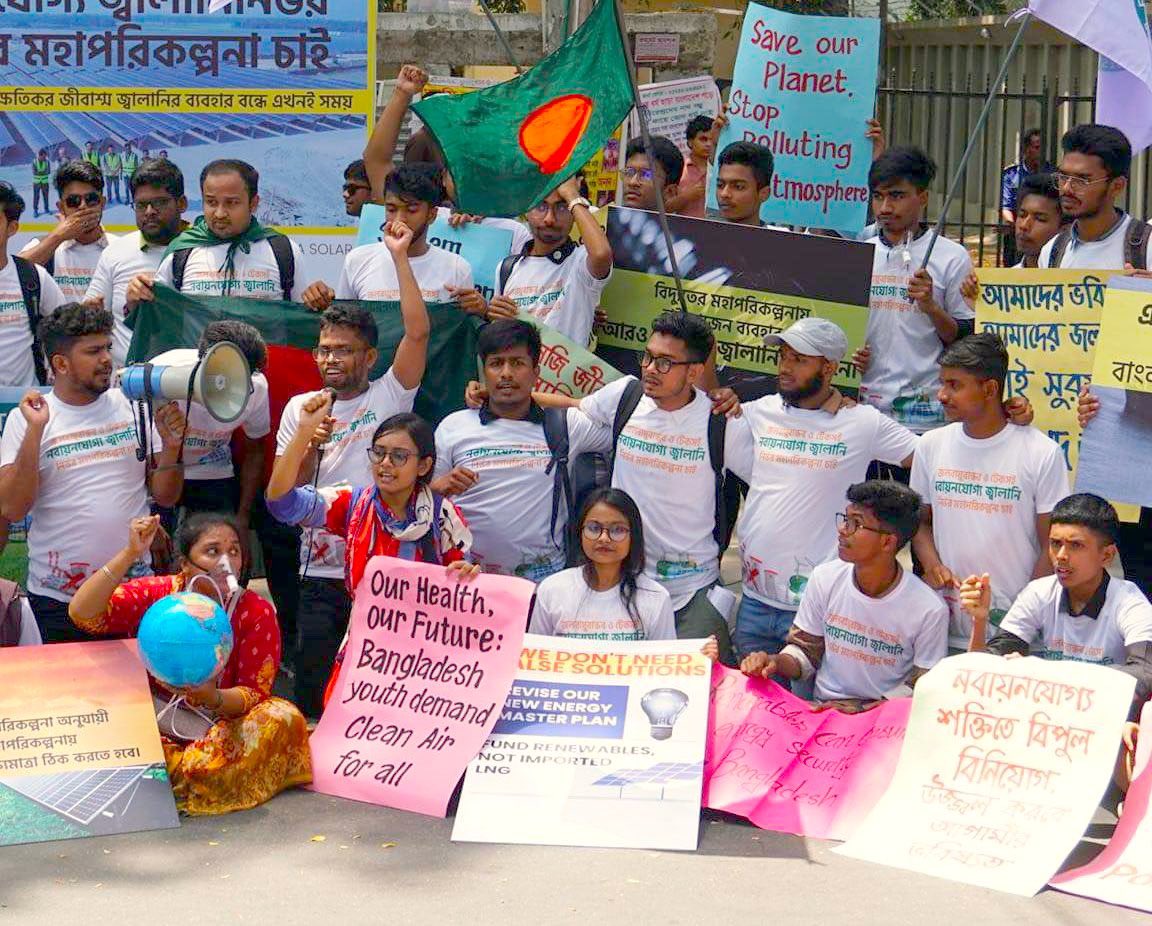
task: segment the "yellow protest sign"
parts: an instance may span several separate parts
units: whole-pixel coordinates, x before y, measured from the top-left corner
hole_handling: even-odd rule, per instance
[[[1093,369],[1093,380],[1097,385],[1139,392],[1152,392],[1152,290],[1109,286],[1102,313],[1100,336]]]

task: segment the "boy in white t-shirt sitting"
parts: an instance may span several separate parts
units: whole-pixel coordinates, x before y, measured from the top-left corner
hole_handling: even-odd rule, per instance
[[[1112,666],[1137,678],[1130,721],[1138,720],[1141,707],[1152,693],[1152,606],[1136,584],[1110,576],[1107,569],[1117,556],[1118,516],[1112,505],[1096,495],[1081,493],[1062,499],[1052,511],[1047,553],[1055,574],[1031,582],[1019,594],[992,638],[985,643],[997,572],[969,576],[960,586],[960,600],[974,623],[969,649],[1003,655],[1036,655],[1055,660],[1071,660]]]
[[[912,537],[920,518],[920,500],[916,493],[895,481],[874,480],[850,486],[846,511],[837,515],[839,560],[817,566],[812,573],[784,649],[775,655],[757,651],[744,658],[740,669],[747,675],[766,678],[781,676],[790,680],[815,678],[815,695],[819,709],[834,708],[848,713],[871,709],[889,696],[906,696],[919,677],[947,654],[947,608],[936,595],[896,561],[897,554]]]

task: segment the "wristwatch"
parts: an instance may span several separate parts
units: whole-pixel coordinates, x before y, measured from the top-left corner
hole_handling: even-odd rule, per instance
[[[591,211],[591,202],[586,198],[581,196],[574,198],[567,203],[569,210],[571,210],[577,206],[583,206]]]

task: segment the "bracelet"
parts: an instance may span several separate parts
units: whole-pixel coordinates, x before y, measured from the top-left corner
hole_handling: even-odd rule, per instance
[[[110,579],[115,583],[119,584],[120,580],[108,569],[107,565],[101,566],[101,571]]]

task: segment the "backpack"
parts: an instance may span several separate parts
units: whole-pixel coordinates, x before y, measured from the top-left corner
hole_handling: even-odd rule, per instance
[[[568,520],[563,539],[568,564],[573,565],[580,547],[574,517],[581,510],[588,496],[594,489],[611,485],[616,445],[621,433],[635,411],[643,395],[642,382],[633,378],[622,394],[613,419],[611,450],[607,454],[593,451],[579,454],[573,462],[569,460],[570,448],[566,409],[552,408],[545,410],[544,427],[546,441],[552,458],[546,471],[553,475],[551,534],[555,540],[561,500],[567,505]],[[722,556],[731,539],[733,526],[728,520],[725,488],[724,449],[727,419],[721,415],[710,415],[708,425],[708,452],[715,478],[715,519],[712,533]]]
[[[275,234],[265,239],[271,248],[278,268],[283,300],[289,301],[295,284],[295,258],[290,239],[285,235]],[[182,292],[185,270],[193,249],[187,248],[174,252],[173,257],[172,268],[173,288]]]
[[[26,310],[32,339],[32,350],[35,373],[38,383],[43,386],[48,385],[47,366],[38,332],[40,316],[40,303],[41,289],[38,269],[34,263],[18,256],[13,257],[22,296]]]
[[[1152,235],[1152,227],[1145,222],[1133,219],[1129,224],[1124,241],[1124,263],[1138,270],[1148,270],[1145,259],[1149,240]],[[1072,239],[1072,226],[1070,225],[1056,235],[1049,258],[1049,268],[1059,268],[1065,253]]]
[[[20,639],[23,621],[23,592],[19,585],[9,580],[0,579],[0,647],[15,647]]]

